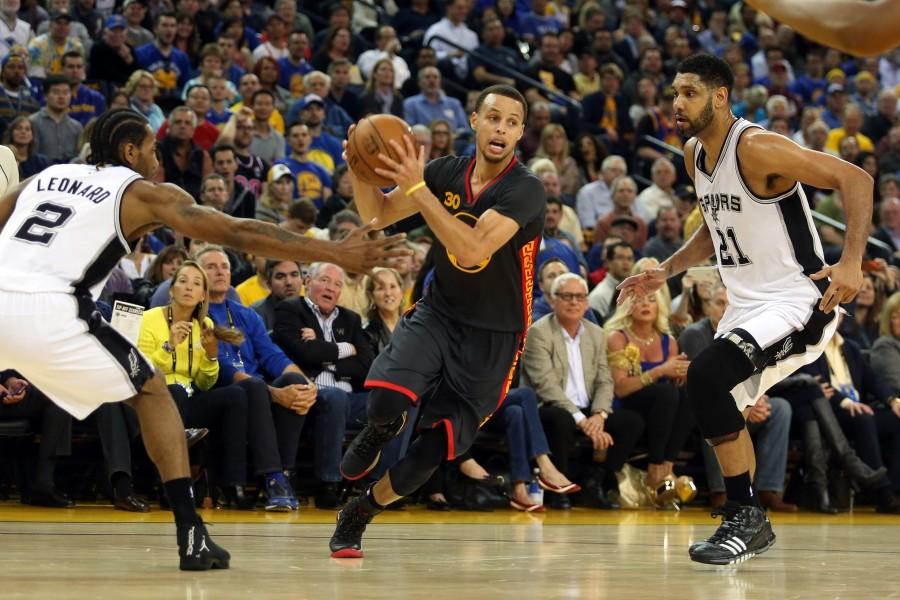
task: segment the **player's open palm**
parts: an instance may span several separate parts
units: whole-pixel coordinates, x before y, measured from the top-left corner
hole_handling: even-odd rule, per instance
[[[654,293],[663,286],[668,278],[664,270],[660,268],[655,268],[646,270],[639,274],[628,277],[617,286],[619,293],[617,300],[617,304],[621,304],[630,299],[634,299],[646,296]]]
[[[830,278],[830,283],[821,300],[819,306],[821,311],[828,313],[840,304],[852,301],[862,285],[863,275],[860,265],[853,265],[840,261],[832,266],[827,266],[809,277],[814,280],[819,280]]]
[[[398,234],[391,236],[374,239],[369,239],[368,234],[374,230],[375,220],[361,227],[355,229],[338,243],[338,251],[333,261],[351,273],[358,274],[368,273],[372,268],[380,266],[385,267],[390,266],[390,262],[393,258],[412,255],[412,252],[404,245],[397,244],[404,239],[405,234]]]

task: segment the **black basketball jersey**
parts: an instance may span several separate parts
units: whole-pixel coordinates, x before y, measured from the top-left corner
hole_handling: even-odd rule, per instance
[[[424,301],[452,320],[468,326],[497,331],[522,332],[530,325],[533,295],[534,265],[544,224],[546,197],[542,183],[531,171],[514,158],[508,167],[485,186],[477,196],[472,193],[470,179],[475,163],[474,157],[445,157],[430,162],[425,168],[425,180],[430,190],[450,213],[473,228],[485,210],[492,209],[517,222],[520,228],[509,241],[481,264],[464,268],[449,251],[437,241],[434,254],[435,266],[434,277]]]

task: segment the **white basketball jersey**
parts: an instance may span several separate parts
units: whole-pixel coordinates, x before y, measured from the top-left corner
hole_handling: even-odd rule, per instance
[[[120,207],[125,187],[142,176],[126,167],[99,167],[88,165],[64,164],[49,167],[36,176],[19,195],[14,211],[0,233],[0,290],[19,292],[38,292],[91,293],[96,299],[118,261],[131,250],[121,229]]]
[[[815,282],[808,277],[822,268],[824,264],[822,248],[805,195],[799,183],[787,192],[771,198],[761,198],[754,195],[742,177],[737,155],[738,142],[743,132],[758,125],[740,118],[731,125],[717,162],[710,175],[703,168],[705,152],[699,139],[694,151],[695,167],[694,183],[700,207],[714,243],[719,272],[727,289],[730,304],[736,308],[748,308],[771,302],[810,305],[821,297],[828,281]]]

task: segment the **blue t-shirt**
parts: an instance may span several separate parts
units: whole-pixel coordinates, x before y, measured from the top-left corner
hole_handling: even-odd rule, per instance
[[[136,62],[144,69],[150,72],[153,76],[159,88],[161,96],[176,95],[180,97],[181,91],[192,75],[192,70],[188,56],[177,48],[172,47],[169,57],[163,55],[153,41],[135,49]]]
[[[80,85],[77,92],[72,98],[70,105],[69,116],[85,126],[87,125],[90,120],[98,116],[106,110],[106,101],[102,94],[84,85]]]
[[[318,208],[322,206],[324,188],[330,188],[332,184],[331,178],[327,171],[320,165],[309,161],[303,162],[298,161],[289,156],[274,163],[287,165],[294,177],[295,182],[294,197],[310,199],[315,203]]]
[[[553,17],[541,16],[530,13],[521,17],[520,22],[522,35],[531,35],[537,39],[542,35],[548,33],[558,34],[561,29],[561,24],[559,20]]]
[[[284,89],[288,90],[292,97],[299,97],[303,95],[305,90],[302,79],[304,75],[312,71],[313,67],[305,60],[301,60],[300,65],[294,65],[287,56],[277,60],[279,68],[279,76],[278,85]]]
[[[342,156],[343,150],[341,142],[336,138],[326,133],[323,133],[313,139],[311,145],[311,149],[318,149],[328,153],[332,158],[336,167],[345,162]]]
[[[239,347],[220,341],[218,345],[219,351],[218,357],[220,366],[219,381],[227,384],[233,381],[235,373],[241,372],[270,381],[278,377],[292,362],[284,353],[269,337],[261,317],[252,309],[226,299],[226,302],[218,304],[209,303],[209,317],[218,325],[227,327],[232,326],[240,330],[245,336],[245,342]]]
[[[227,108],[221,113],[217,113],[211,107],[205,116],[206,120],[221,129],[220,125],[224,125],[230,118],[232,114],[231,110]]]

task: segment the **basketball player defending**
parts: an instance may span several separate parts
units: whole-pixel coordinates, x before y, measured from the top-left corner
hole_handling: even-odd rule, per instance
[[[421,487],[444,459],[452,459],[470,447],[480,427],[504,400],[531,316],[534,260],[543,226],[546,197],[541,182],[515,158],[514,150],[522,134],[527,111],[525,98],[512,86],[487,87],[479,96],[469,122],[476,135],[476,157],[445,157],[426,164],[423,148],[416,149],[408,135],[402,144],[389,141],[401,159],[396,162],[381,154],[388,168],[375,170],[398,185],[386,197],[377,187],[364,183],[350,171],[356,202],[364,219],[377,218],[380,227],[420,212],[437,238],[434,278],[424,298],[397,325],[389,345],[376,359],[368,375],[368,423],[347,450],[340,469],[347,479],[361,479],[378,464],[382,447],[407,426],[407,411],[433,388],[437,391],[423,404],[420,415],[420,434],[407,453],[386,475],[341,509],[330,545],[333,558],[362,558],[361,539],[367,524],[389,504]]]
[[[727,565],[765,551],[774,543],[775,535],[751,487],[756,461],[744,418],[757,399],[773,384],[818,357],[837,328],[837,305],[852,300],[862,282],[861,264],[872,207],[873,181],[864,171],[833,156],[805,149],[783,136],[769,132],[731,114],[729,96],[734,77],[726,62],[708,55],[695,55],[681,62],[674,80],[676,124],[684,135],[692,136],[685,145],[685,165],[694,182],[706,225],[677,252],[657,268],[626,279],[620,285],[620,302],[654,292],[673,276],[715,254],[720,274],[728,292],[729,304],[712,345],[690,363],[687,382],[688,397],[701,432],[714,448],[724,474],[728,501],[720,513],[724,520],[712,537],[689,548],[692,561]],[[824,189],[839,189],[847,217],[847,232],[840,262],[827,267],[800,181]]]
[[[113,269],[140,236],[164,224],[193,238],[222,244],[267,257],[296,260],[327,260],[344,264],[347,269],[358,273],[385,261],[391,252],[384,249],[398,240],[363,241],[362,236],[372,226],[357,230],[346,244],[326,244],[259,221],[235,219],[215,210],[195,205],[191,196],[176,186],[148,182],[158,168],[155,137],[145,118],[128,108],[105,112],[96,122],[91,138],[91,165],[55,165],[9,190],[0,202],[0,328],[8,342],[0,345],[0,364],[13,367],[63,409],[82,420],[104,402],[125,401],[137,411],[147,452],[158,468],[175,515],[181,570],[228,568],[230,555],[211,540],[200,517],[195,512],[183,424],[162,376],[136,348],[102,320],[93,303]]]

